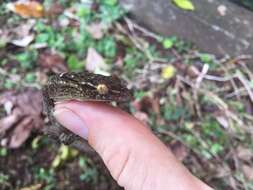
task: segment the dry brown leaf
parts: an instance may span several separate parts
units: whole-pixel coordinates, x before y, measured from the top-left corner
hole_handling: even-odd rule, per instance
[[[99,39],[103,38],[104,34],[103,31],[104,27],[101,23],[97,22],[93,23],[89,25],[88,24],[85,28],[90,35],[95,39]]]
[[[158,125],[162,125],[164,124],[164,120],[161,116],[160,111],[160,107],[159,98],[155,97],[145,96],[140,100],[136,100],[132,102],[132,106],[137,110],[137,115],[136,117],[142,120],[145,118],[145,123],[149,122],[148,121],[148,115],[146,118],[143,116],[141,115],[151,112],[156,114],[156,122]]]
[[[35,36],[31,31],[36,22],[34,21],[36,20],[27,20],[23,22],[21,21],[20,25],[14,28],[9,28],[6,26],[5,25],[1,31],[0,29],[0,40],[6,43],[11,43],[17,46],[21,47],[25,47],[29,45],[34,39]]]
[[[230,167],[228,165],[224,165],[221,167],[217,167],[217,165],[212,165],[212,170],[215,170],[215,177],[218,178],[222,178],[226,176],[228,176],[228,174],[232,172]],[[232,184],[232,181],[231,182]]]
[[[50,70],[56,73],[62,72],[66,72],[67,70],[67,68],[65,64],[64,63],[64,58],[58,54],[57,53],[53,53],[49,51],[46,51],[41,53],[40,54],[38,59],[38,63],[43,69]]]
[[[194,78],[198,76],[199,76],[200,72],[198,68],[196,66],[192,65],[188,66],[190,65],[182,64],[182,63],[178,61],[178,62],[175,63],[175,66],[177,70],[183,73],[184,73],[192,78]]]
[[[4,118],[0,120],[0,127],[1,125],[0,130],[0,134],[2,134],[6,131],[10,129],[12,126],[17,120],[19,116],[17,115],[10,115],[8,116],[7,116]]]
[[[0,97],[0,105],[6,107],[12,108],[9,113],[5,117],[0,119],[0,127],[1,145],[5,145],[10,148],[17,148],[21,146],[29,136],[33,129],[39,129],[43,126],[42,111],[42,96],[41,91],[33,88],[26,88],[21,92],[11,91],[3,93]],[[7,107],[6,104],[10,104]]]
[[[13,3],[9,3],[8,6],[10,10],[23,17],[29,17],[40,18],[44,16],[44,8],[39,2],[35,1],[20,1]]]
[[[139,100],[137,100],[133,102],[133,106],[136,110],[141,111],[147,112],[151,111],[157,113],[159,113],[159,102],[157,106],[157,101],[153,98],[149,96],[145,96],[143,97]]]
[[[25,47],[29,45],[34,39],[34,35],[32,34],[30,35],[23,37],[25,38],[14,40],[12,40],[11,43],[17,46],[21,47]]]
[[[196,66],[192,65],[190,65],[187,69],[186,73],[187,71],[187,75],[189,75],[189,76],[194,78],[195,77],[199,76],[200,72],[198,68]]]
[[[148,119],[148,114],[144,112],[139,111],[137,112],[136,112],[133,114],[135,118],[136,118],[146,125],[148,125],[149,117]]]
[[[228,181],[228,182],[232,188],[230,189],[235,189],[233,190],[237,189],[237,182],[233,176],[229,176]]]
[[[170,146],[170,147],[172,151],[178,160],[179,159],[181,161],[182,161],[189,155],[189,151],[182,143],[178,141],[175,141],[171,143]]]
[[[146,112],[150,112],[150,111],[158,115],[160,114],[160,108],[159,99],[154,97],[148,96],[143,96],[141,100],[137,100],[133,103],[133,107],[134,106],[136,110],[138,110]]]
[[[253,180],[253,167],[245,164],[242,166],[242,170],[245,176],[249,181]]]
[[[55,1],[46,12],[47,16],[53,17],[59,15],[64,11],[64,7],[58,2]]]
[[[215,117],[219,124],[225,128],[226,129],[230,128],[229,127],[229,122],[226,116],[218,115],[220,116],[217,116]]]
[[[116,66],[120,68],[122,68],[124,64],[123,58],[122,57],[118,57],[114,64]]]
[[[250,162],[251,159],[253,159],[253,153],[251,149],[243,147],[244,146],[239,146],[238,148],[237,146],[236,152],[238,157],[242,160],[248,162]]]
[[[42,184],[37,184],[33,185],[26,187],[21,188],[20,190],[41,190],[42,188]]]
[[[108,66],[105,62],[103,57],[93,48],[89,48],[88,51],[86,59],[86,68],[87,70],[92,72],[101,71],[106,71],[108,70]]]
[[[18,127],[16,127],[11,135],[9,143],[9,147],[12,148],[17,148],[25,142],[25,141],[29,136],[32,130],[33,126],[32,122],[33,122],[32,118],[30,117],[25,117],[24,119],[19,122]]]

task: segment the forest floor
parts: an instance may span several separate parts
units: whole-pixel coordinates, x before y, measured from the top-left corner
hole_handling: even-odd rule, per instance
[[[94,189],[98,190],[111,189],[119,189],[110,177],[103,175],[94,160],[76,150],[49,140],[47,136],[43,135],[43,128],[50,124],[47,119],[42,113],[41,87],[45,84],[49,75],[53,73],[88,70],[92,72],[103,74],[115,74],[126,80],[129,86],[134,93],[134,100],[128,104],[131,114],[150,126],[153,131],[175,154],[179,160],[183,162],[190,171],[216,189],[253,189],[253,76],[252,57],[248,55],[242,55],[238,57],[219,57],[203,52],[187,42],[181,40],[174,36],[162,36],[155,34],[136,24],[118,4],[117,0],[91,1],[93,0],[73,1],[62,0],[56,1],[45,0],[24,5],[4,2],[0,5],[0,190],[15,189],[29,190],[46,189]]]

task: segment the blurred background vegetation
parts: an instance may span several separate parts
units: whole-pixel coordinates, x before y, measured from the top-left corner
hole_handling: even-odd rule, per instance
[[[212,186],[216,189],[253,189],[253,144],[252,139],[253,115],[253,97],[252,93],[253,83],[253,73],[249,66],[253,59],[246,55],[233,58],[227,57],[218,57],[201,51],[191,44],[180,39],[176,36],[162,36],[153,33],[140,26],[128,17],[127,11],[121,8],[117,0],[88,0],[72,1],[62,0],[56,1],[44,0],[42,1],[29,1],[23,4],[3,1],[0,6],[0,138],[1,142],[0,153],[0,189],[20,189],[24,190],[45,189],[119,189],[108,175],[104,174],[94,158],[90,158],[76,150],[49,140],[42,132],[44,127],[50,124],[42,113],[41,93],[40,88],[45,84],[50,73],[88,70],[92,72],[103,74],[116,74],[127,81],[134,94],[134,100],[129,103],[129,111],[136,117],[151,127],[154,132],[194,174]]]

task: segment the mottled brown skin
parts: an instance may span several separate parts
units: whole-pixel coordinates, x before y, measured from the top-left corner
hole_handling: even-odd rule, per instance
[[[43,99],[44,109],[50,120],[53,125],[46,130],[46,133],[54,139],[59,139],[63,143],[68,145],[72,145],[77,148],[84,147],[85,141],[68,130],[59,124],[53,116],[54,108],[55,103],[60,101],[71,100],[87,101],[120,102],[126,102],[130,100],[132,96],[130,92],[127,88],[124,82],[115,76],[106,76],[90,73],[86,71],[85,72],[77,73],[71,72],[54,75],[49,79],[48,83],[44,86],[42,90],[43,94]]]

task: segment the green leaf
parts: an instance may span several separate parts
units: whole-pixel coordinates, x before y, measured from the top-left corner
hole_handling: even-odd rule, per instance
[[[28,73],[27,75],[26,73],[25,80],[29,83],[31,83],[35,81],[36,79],[36,77],[34,73]]]
[[[163,115],[164,119],[168,120],[169,121],[175,121],[181,118],[189,118],[190,115],[188,111],[183,107],[178,106],[174,107],[168,105],[163,108]]]
[[[112,6],[106,4],[102,4],[100,7],[100,12],[99,17],[101,18],[102,22],[108,24],[113,22],[117,20],[123,16],[126,12],[122,7],[118,5]]]
[[[174,40],[171,38],[165,38],[162,42],[163,47],[166,49],[171,49],[172,48],[174,44]]]
[[[251,80],[249,84],[252,89],[253,87],[253,80]]]
[[[173,1],[177,7],[178,7],[185,10],[191,10],[191,11],[195,10],[195,8],[193,4],[190,0],[173,0]]]
[[[147,92],[143,91],[138,91],[134,92],[134,95],[135,99],[140,100],[147,95]]]
[[[207,150],[203,149],[201,150],[200,150],[202,155],[207,159],[211,159],[212,157],[211,153]]]
[[[34,149],[34,150],[39,148],[39,142],[41,138],[39,135],[38,137],[34,138],[31,145],[32,145],[32,149]]]
[[[61,146],[59,150],[60,154],[60,158],[63,160],[67,160],[69,158],[70,154],[70,148],[68,146],[62,145]]]
[[[10,176],[9,178],[9,175],[5,175],[4,172],[3,174],[1,170],[0,175],[0,184],[9,184],[8,179],[9,181]]]
[[[8,62],[8,60],[4,58],[5,59],[0,60],[0,65],[3,66],[7,64]]]
[[[37,24],[34,26],[34,30],[39,33],[46,30],[47,27],[43,22],[39,21],[35,23]]]
[[[80,157],[79,160],[79,166],[82,168],[86,168],[87,167],[87,163],[85,158],[84,157]]]
[[[223,150],[223,148],[220,144],[216,143],[215,143],[211,146],[210,151],[211,153],[215,155],[216,155]]]
[[[26,53],[21,53],[17,55],[16,54],[16,59],[21,62],[25,62],[29,60],[29,54],[25,52]]]
[[[70,55],[68,58],[67,62],[68,68],[72,71],[76,71],[80,70],[84,68],[84,63],[79,61],[77,57],[74,55]]]
[[[201,61],[205,63],[210,63],[213,59],[212,55],[205,53],[200,53],[199,56]]]
[[[36,50],[28,50],[22,53],[20,53],[15,56],[16,58],[20,63],[22,68],[27,69],[31,69],[33,68],[35,63],[37,59],[38,53]]]
[[[57,168],[61,165],[62,161],[60,157],[60,155],[56,155],[56,156],[53,161],[52,164],[52,168]]]
[[[2,157],[7,156],[7,155],[8,152],[6,148],[0,148],[0,156]]]
[[[49,38],[50,40],[50,35],[47,33],[41,33],[37,35],[36,40],[37,43],[43,43],[48,42]]]
[[[80,6],[77,12],[77,16],[79,16],[81,18],[86,16],[90,14],[91,12],[92,11],[88,8],[83,6]]]
[[[104,3],[111,6],[115,6],[118,2],[117,0],[104,0]]]
[[[7,43],[5,40],[0,38],[0,49],[5,47]]]
[[[15,85],[15,84],[12,80],[8,79],[7,79],[4,84],[4,87],[7,89],[12,89]]]
[[[115,57],[117,53],[117,49],[115,39],[112,37],[106,37],[104,38],[98,42],[98,45],[97,43],[96,49],[107,58],[113,58]]]

